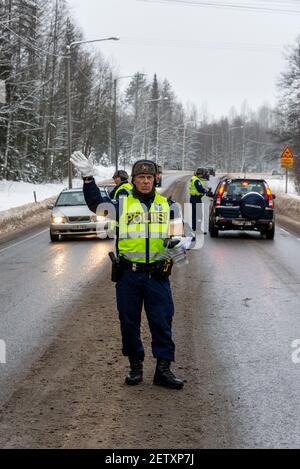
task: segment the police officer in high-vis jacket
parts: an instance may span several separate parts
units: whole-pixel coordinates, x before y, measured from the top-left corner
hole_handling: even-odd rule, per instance
[[[128,173],[124,170],[116,170],[112,177],[116,185],[113,189],[109,194],[110,198],[113,199],[117,200],[121,196],[127,196],[132,189],[132,184],[128,182],[128,177],[129,179]]]
[[[172,339],[172,321],[174,313],[174,308],[169,279],[171,264],[170,260],[165,256],[167,239],[169,235],[170,213],[170,206],[167,198],[159,194],[156,190],[157,165],[153,162],[148,160],[140,160],[133,165],[132,172],[132,180],[133,188],[127,197],[122,197],[117,201],[111,201],[115,205],[118,224],[116,247],[118,262],[116,292],[122,338],[122,353],[129,358],[130,371],[125,380],[125,384],[132,385],[140,383],[143,378],[144,349],[140,334],[141,316],[143,305],[147,316],[152,338],[152,352],[157,361],[153,383],[175,389],[181,389],[185,383],[175,377],[170,368],[171,363],[175,357],[175,345]],[[92,176],[93,169],[86,158],[79,152],[75,152],[70,159],[81,172],[84,180],[84,185],[83,189],[86,202],[90,209],[95,212],[102,199],[100,192]]]
[[[197,204],[203,203],[202,202],[202,197],[205,195],[206,191],[202,182],[201,181],[200,176],[200,172],[196,171],[194,175],[191,179],[189,183],[190,202],[192,206],[192,230],[196,232],[197,226]]]

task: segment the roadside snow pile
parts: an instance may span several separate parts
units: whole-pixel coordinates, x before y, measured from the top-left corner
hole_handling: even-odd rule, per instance
[[[0,235],[25,226],[31,226],[48,220],[51,212],[47,209],[47,205],[54,203],[59,193],[68,185],[67,179],[60,183],[34,184],[30,183],[1,180],[0,183]],[[104,167],[97,167],[98,174],[95,178],[97,183],[105,180],[110,181],[115,169],[114,167]],[[73,178],[73,188],[82,187],[82,178]],[[34,202],[34,191],[36,194],[37,203]]]
[[[8,233],[16,229],[20,228],[24,226],[33,226],[37,224],[47,220],[50,216],[50,212],[47,208],[47,205],[55,202],[56,196],[37,203],[31,203],[0,212],[0,234]]]
[[[19,207],[29,203],[34,202],[34,191],[35,191],[38,202],[49,198],[58,194],[66,186],[63,184],[36,184],[10,181],[2,180],[0,183],[0,213],[13,207]]]
[[[62,183],[58,183],[36,184],[30,183],[0,180],[0,213],[13,207],[19,207],[29,203],[34,202],[34,192],[36,193],[37,201],[39,202],[53,196],[57,196],[62,190],[68,186],[68,182],[66,178]],[[110,180],[115,170],[113,166],[108,167],[98,166],[97,169],[98,174],[95,178],[96,182],[104,180]],[[79,177],[73,179],[73,188],[82,187],[82,179]]]
[[[275,207],[278,214],[290,217],[296,221],[300,222],[300,196],[293,196],[288,194],[280,193],[276,193]]]
[[[276,194],[280,192],[281,193],[285,193],[286,183],[285,178],[271,178],[267,177],[265,178],[272,192]],[[288,183],[288,195],[296,196],[297,198],[297,192],[295,186],[294,180],[289,178]]]

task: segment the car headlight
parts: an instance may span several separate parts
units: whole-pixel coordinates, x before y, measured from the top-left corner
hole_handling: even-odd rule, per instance
[[[105,216],[99,215],[95,215],[91,217],[91,220],[94,222],[102,222],[107,220]]]
[[[66,222],[66,218],[61,216],[52,216],[51,219],[52,223],[59,224],[65,223]]]

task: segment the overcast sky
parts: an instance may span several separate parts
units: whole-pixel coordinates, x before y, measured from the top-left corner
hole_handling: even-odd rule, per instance
[[[239,110],[244,99],[254,110],[267,101],[272,106],[276,101],[276,81],[286,65],[283,55],[286,45],[293,44],[300,33],[300,1],[290,0],[215,0],[211,3],[263,6],[267,5],[272,8],[299,10],[299,14],[269,13],[236,9],[202,7],[198,5],[179,4],[181,0],[173,1],[150,2],[138,0],[69,0],[75,18],[84,31],[85,39],[92,39],[110,36],[119,36],[121,41],[99,43],[96,47],[100,49],[105,56],[112,58],[121,75],[131,75],[138,71],[146,72],[150,80],[155,72],[160,80],[168,78],[177,96],[184,103],[191,102],[200,108],[204,102],[209,113],[217,117],[228,114],[232,104]],[[185,0],[197,3],[201,0]]]

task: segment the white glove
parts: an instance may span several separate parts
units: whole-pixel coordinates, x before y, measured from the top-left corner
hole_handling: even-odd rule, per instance
[[[185,237],[175,236],[171,238],[173,239],[171,240],[180,240],[178,244],[175,246],[175,250],[176,249],[183,251],[189,250],[192,242],[192,237]]]
[[[70,159],[72,163],[80,173],[81,173],[82,177],[92,176],[97,174],[97,171],[92,162],[92,157],[86,158],[84,154],[83,153],[79,151],[75,151],[72,155]]]

